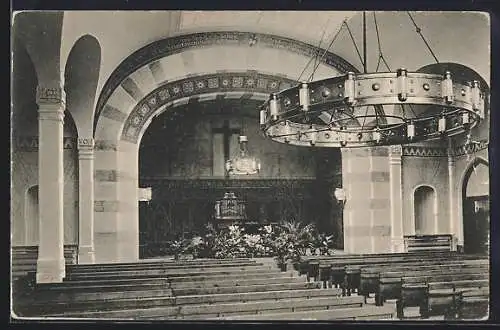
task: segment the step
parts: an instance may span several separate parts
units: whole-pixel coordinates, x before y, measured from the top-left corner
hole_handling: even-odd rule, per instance
[[[361,307],[345,308],[339,308],[324,310],[302,311],[297,311],[285,313],[273,313],[246,315],[230,316],[226,317],[210,318],[206,320],[274,320],[281,320],[285,321],[300,320],[306,321],[307,320],[380,320],[392,320],[396,318],[396,312],[393,306],[375,306],[365,305]]]
[[[297,298],[313,299],[317,297],[334,296],[340,296],[343,291],[339,288],[325,290],[315,289],[283,290],[279,291],[251,292],[234,293],[224,294],[192,295],[175,297],[176,305],[197,304],[211,304],[229,302],[244,302],[256,300],[275,300]]]
[[[84,301],[67,303],[65,302],[51,302],[25,305],[25,314],[38,315],[56,314],[75,313],[88,313],[112,311],[119,310],[155,308],[169,306],[174,306],[175,297],[161,296],[159,297],[155,297],[141,298],[137,297],[125,299],[104,300],[96,301]]]
[[[40,302],[45,301],[69,304],[90,301],[97,302],[105,300],[108,301],[113,300],[139,298],[168,297],[172,296],[172,291],[168,288],[164,288],[160,289],[149,289],[139,290],[141,289],[122,291],[94,291],[96,292],[89,291],[81,292],[67,291],[37,292],[27,299],[23,299],[23,303],[35,304]]]
[[[169,281],[172,283],[195,282],[221,281],[231,279],[246,279],[272,277],[282,277],[291,278],[297,275],[293,272],[282,272],[278,270],[266,270],[268,271],[252,272],[246,272],[229,274],[217,275],[213,275],[209,274],[205,275],[183,276],[177,276],[169,277]]]
[[[36,290],[40,292],[46,291],[57,292],[94,292],[107,291],[105,292],[114,291],[118,292],[121,291],[132,291],[154,289],[166,289],[170,287],[167,280],[163,278],[156,278],[154,279],[150,279],[138,281],[133,279],[128,280],[123,282],[119,281],[115,281],[108,283],[84,282],[66,282],[41,286],[37,286]]]
[[[246,267],[250,267],[265,266],[261,263],[249,262],[239,262],[241,263],[213,264],[207,264],[185,265],[168,265],[164,264],[150,265],[143,265],[131,267],[119,267],[115,268],[109,267],[90,269],[85,269],[75,268],[67,269],[66,273],[69,275],[79,275],[98,274],[102,274],[118,272],[129,272],[149,270],[177,270],[177,271],[193,269],[210,269],[225,268]]]
[[[158,294],[153,296],[146,297],[144,294],[151,294],[146,291],[134,292],[129,292],[128,296],[120,292],[116,292],[104,295],[101,292],[101,297],[86,295],[66,296],[63,302],[60,298],[55,302],[49,302],[45,303],[26,301],[22,305],[27,307],[26,311],[32,315],[52,314],[68,312],[86,312],[106,311],[126,309],[137,309],[152,308],[162,306],[187,305],[205,305],[230,302],[241,303],[256,301],[262,302],[267,301],[275,302],[288,299],[315,299],[329,297],[341,297],[341,289],[323,290],[311,289],[309,290],[298,290],[245,293],[226,295],[191,296],[181,297],[169,297],[170,292],[166,291],[157,290]],[[136,294],[131,296],[130,293]]]
[[[155,269],[131,271],[120,271],[101,273],[73,274],[69,274],[65,277],[69,280],[94,280],[120,278],[134,277],[138,278],[142,277],[175,276],[196,275],[211,274],[229,274],[252,271],[256,272],[261,271],[267,271],[272,268],[259,266],[245,266],[243,267],[230,267],[208,268],[197,268],[175,269]]]
[[[172,289],[173,295],[176,296],[201,295],[229,294],[230,293],[256,292],[273,291],[291,290],[312,289],[318,289],[322,287],[322,282],[305,282],[293,283],[287,282],[289,283],[264,284],[258,285],[238,286],[220,287],[198,288],[182,288]]]
[[[264,284],[292,283],[306,283],[306,277],[268,277],[266,278],[238,279],[231,279],[215,281],[195,282],[174,282],[170,283],[170,286],[173,290],[187,288],[208,288],[219,287],[240,286],[244,286]]]
[[[244,303],[214,304],[210,305],[187,305],[156,308],[122,310],[98,312],[83,313],[64,313],[64,317],[95,317],[145,319],[153,318],[158,319],[172,319],[183,318],[188,319],[192,316],[207,318],[216,315],[235,314],[245,312],[251,312],[255,313],[260,312],[281,311],[304,310],[336,308],[362,306],[364,298],[362,297],[350,296],[352,297],[330,297],[310,299],[290,299],[275,301],[255,301]]]
[[[70,271],[77,270],[88,270],[95,271],[101,269],[113,269],[143,268],[159,266],[164,267],[173,267],[177,266],[182,267],[190,267],[193,265],[227,265],[232,264],[236,265],[245,264],[255,264],[256,260],[246,259],[196,259],[188,261],[168,261],[162,260],[138,262],[120,263],[110,263],[88,264],[68,265],[67,269]]]

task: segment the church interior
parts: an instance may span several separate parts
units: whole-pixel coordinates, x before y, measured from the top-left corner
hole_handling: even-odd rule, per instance
[[[31,11],[14,13],[12,24],[11,188],[11,301],[15,317],[77,317],[130,319],[325,320],[404,319],[404,307],[420,309],[415,319],[484,317],[489,302],[489,171],[490,23],[488,14],[475,12],[217,11]],[[226,246],[243,229],[246,239],[268,240],[269,249],[245,254],[241,236],[235,245],[239,252],[202,257],[181,251],[177,245],[197,237],[207,242],[207,229]],[[329,242],[299,249],[276,264],[279,238],[303,227]],[[364,286],[365,270],[381,273],[374,292]],[[399,290],[384,291],[382,277],[398,276]],[[422,297],[415,298],[408,281],[423,281]],[[402,273],[413,266],[421,276]],[[342,268],[342,280],[337,281],[335,269]],[[357,277],[350,276],[349,267],[358,269]],[[462,270],[460,274],[445,274],[454,268]]]

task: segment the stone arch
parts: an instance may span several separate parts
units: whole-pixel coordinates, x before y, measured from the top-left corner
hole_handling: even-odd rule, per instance
[[[312,46],[289,39],[266,35],[258,35],[259,41],[256,45],[249,45],[248,40],[256,34],[237,32],[216,32],[212,33],[187,35],[167,39],[149,45],[133,54],[118,67],[104,86],[98,102],[95,118],[95,214],[94,231],[96,262],[138,260],[139,232],[138,205],[138,165],[140,138],[154,117],[165,110],[187,102],[201,102],[218,98],[251,98],[265,100],[271,92],[289,87],[297,83],[293,70],[298,70],[297,76],[311,57],[321,50]],[[343,74],[347,71],[357,71],[354,67],[332,53],[327,53],[315,74],[316,80],[335,75]]]
[[[437,190],[433,185],[427,184],[421,184],[414,187],[412,194],[412,213],[413,225],[412,227],[416,234],[437,234],[438,230],[438,201]]]
[[[101,59],[101,48],[99,42],[94,36],[88,35],[84,35],[77,40],[70,51],[66,64],[64,73],[65,83],[64,87],[66,94],[66,107],[74,119],[77,125],[78,135],[84,137],[91,136],[91,129],[90,125],[93,118],[93,113],[92,109],[94,105],[100,69]]]
[[[14,135],[20,135],[27,134],[30,129],[32,131],[36,129],[37,117],[36,90],[38,83],[38,79],[35,67],[30,55],[20,39],[15,37],[13,41],[12,58],[12,126]],[[29,127],[30,125],[35,127]]]
[[[104,85],[97,103],[94,121],[94,130],[96,134],[102,111],[106,113],[106,105],[114,105],[110,100],[120,87],[124,87],[119,93],[128,93],[132,100],[124,104],[116,104],[128,106],[135,100],[140,99],[152,89],[165,80],[180,79],[186,76],[215,72],[223,70],[254,70],[284,75],[292,74],[291,79],[297,79],[301,71],[306,65],[310,58],[317,55],[321,56],[321,64],[315,74],[317,80],[341,72],[358,71],[354,66],[335,54],[303,42],[279,36],[260,33],[228,31],[215,31],[177,36],[156,41],[138,50],[126,58],[112,73]],[[314,65],[310,65],[301,78],[307,77]]]
[[[32,11],[24,11],[16,14],[13,18],[13,34],[17,37],[21,39],[32,59],[36,70],[39,84],[45,88],[59,88],[62,80],[60,65],[60,55],[62,27],[64,13],[61,11],[46,11],[42,12]]]

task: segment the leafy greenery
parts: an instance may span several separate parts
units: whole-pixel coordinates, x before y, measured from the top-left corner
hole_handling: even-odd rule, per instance
[[[197,258],[225,258],[248,257],[274,257],[278,264],[295,263],[299,261],[301,256],[308,254],[316,254],[325,255],[330,254],[333,246],[333,237],[318,233],[314,225],[291,221],[274,226],[268,225],[258,228],[257,233],[246,233],[244,228],[239,226],[231,226],[217,230],[210,224],[206,226],[203,234],[189,239],[181,239],[171,242],[170,249],[175,256],[190,254]]]

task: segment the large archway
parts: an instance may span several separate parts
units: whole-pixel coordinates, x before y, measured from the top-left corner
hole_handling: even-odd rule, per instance
[[[146,47],[123,62],[123,68],[118,68],[105,86],[99,99],[96,117],[95,140],[96,147],[95,172],[96,199],[95,204],[95,239],[96,261],[112,262],[138,259],[139,233],[138,191],[139,183],[139,147],[142,136],[154,118],[164,112],[186,104],[225,99],[265,101],[270,93],[297,83],[289,73],[304,67],[310,58],[311,52],[319,52],[317,48],[293,40],[270,36],[264,36],[260,45],[246,44],[245,39],[255,35],[238,32],[227,32],[222,39],[205,38],[201,44],[199,35],[182,36],[181,46],[167,41],[159,50]],[[333,54],[327,53],[318,69],[318,77],[341,74],[348,70],[357,71],[353,67]],[[269,59],[281,60],[281,65],[271,65]],[[239,38],[237,42],[227,36],[233,35]],[[243,56],[227,56],[236,52]],[[219,31],[213,35],[221,36]],[[213,42],[207,45],[207,40]]]
[[[464,245],[464,252],[469,253],[488,253],[489,249],[489,239],[490,227],[489,223],[490,219],[489,214],[490,209],[489,204],[490,200],[489,195],[489,166],[487,162],[480,158],[476,158],[467,168],[462,185],[462,197]]]

